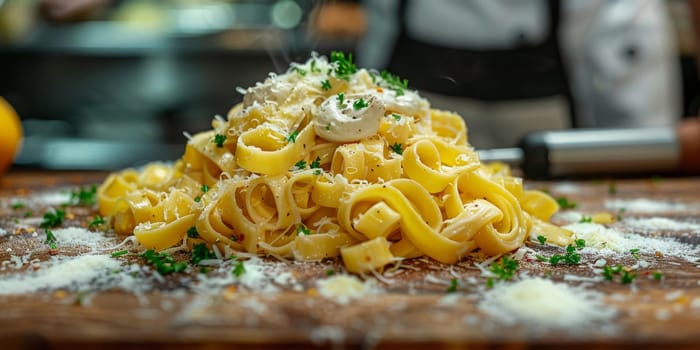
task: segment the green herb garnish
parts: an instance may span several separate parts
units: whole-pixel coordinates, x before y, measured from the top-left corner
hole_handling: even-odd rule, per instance
[[[205,184],[201,186],[201,190],[203,193],[207,193],[209,190],[210,189],[208,185]]]
[[[446,290],[446,292],[451,293],[456,292],[458,288],[458,281],[455,277],[450,280],[450,284]]]
[[[320,69],[316,67],[316,61],[314,58],[311,62],[310,67],[310,71],[313,72],[317,73],[322,71]]]
[[[356,66],[352,62],[352,54],[350,54],[346,57],[344,53],[337,51],[332,51],[330,55],[330,62],[335,65],[333,70],[335,74],[335,76],[341,79],[346,80],[350,80],[350,75],[354,74],[357,70]]]
[[[321,88],[325,91],[329,91],[332,87],[329,80],[325,80],[321,82]]]
[[[404,94],[404,89],[408,89],[408,80],[404,79],[392,74],[384,69],[380,74],[381,77],[385,83],[387,87],[395,91],[396,95],[400,96]]]
[[[487,287],[493,287],[494,279],[503,281],[510,280],[514,277],[514,273],[516,272],[519,267],[518,261],[507,256],[504,256],[499,262],[495,262],[491,265],[490,270],[495,276],[487,280]]]
[[[296,233],[298,234],[309,235],[311,234],[311,230],[309,229],[304,225],[298,225],[296,229]]]
[[[200,196],[196,196],[193,200],[198,203],[201,201],[201,197]]]
[[[315,169],[313,172],[314,175],[320,175],[322,171],[320,170],[322,169]]]
[[[326,276],[331,276],[335,275],[335,271],[332,269],[327,269],[326,272]]]
[[[573,209],[577,207],[577,203],[570,201],[565,197],[560,197],[556,198],[556,200],[559,205],[562,209]]]
[[[660,271],[655,271],[652,273],[652,277],[657,281],[663,280],[662,279],[663,277],[663,273]]]
[[[630,249],[630,253],[633,257],[635,260],[639,260],[640,257],[639,254],[640,249],[638,248],[633,248],[635,249]]]
[[[296,67],[295,66],[294,71],[297,73],[302,76],[306,76],[307,72],[303,69],[298,67]]]
[[[546,243],[547,239],[546,237],[542,235],[538,235],[537,237],[537,241],[538,240],[540,244],[544,245]]]
[[[295,130],[288,135],[286,139],[289,143],[295,143],[296,141],[297,135],[298,137],[299,131],[297,130]]]
[[[581,239],[575,240],[575,245],[568,245],[566,248],[566,253],[562,255],[560,254],[555,254],[548,258],[540,255],[536,255],[536,258],[540,261],[544,262],[548,262],[552,265],[562,264],[569,265],[576,265],[580,263],[581,256],[575,251],[581,249],[585,247],[585,240]]]
[[[396,121],[400,121],[402,117],[401,116],[401,115],[394,113],[393,112],[392,116]]]
[[[338,104],[339,108],[344,108],[344,97],[345,99],[344,93],[338,93],[337,96]]]
[[[239,277],[243,275],[246,272],[245,267],[242,261],[237,261],[239,262],[235,265],[233,270],[232,273],[234,276]]]
[[[187,262],[176,262],[169,254],[164,252],[156,253],[154,249],[150,249],[141,254],[141,256],[148,264],[153,265],[158,273],[164,275],[176,272],[183,272],[187,267]]]
[[[111,253],[111,257],[117,257],[125,255],[129,253],[128,250],[122,250],[118,251]]]
[[[608,184],[608,193],[611,194],[615,194],[617,193],[616,182],[612,181]]]
[[[16,202],[11,205],[11,208],[15,210],[22,209],[25,207],[25,204],[21,202]]]
[[[620,276],[620,283],[624,284],[628,284],[632,283],[637,276],[626,269],[621,265],[618,264],[614,267],[604,266],[603,271],[603,275],[604,279],[610,281],[614,281],[615,276]]]
[[[320,161],[320,157],[317,156],[314,160],[314,161],[311,162],[310,167],[310,168],[315,169],[321,168]]]
[[[307,165],[306,161],[302,160],[301,160],[294,164],[297,169],[305,169]]]
[[[394,152],[400,155],[402,155],[403,151],[402,144],[398,143],[394,143],[394,144],[390,146],[390,149]]]
[[[50,249],[54,250],[57,249],[57,240],[55,236],[52,232],[51,230],[47,229],[45,231],[46,237],[44,243],[48,245]]]
[[[77,191],[71,192],[71,196],[69,202],[66,204],[71,205],[91,206],[96,204],[97,185],[92,185],[85,188],[81,188]]]
[[[360,110],[369,106],[369,104],[362,98],[360,98],[353,103],[353,106],[354,110]]]
[[[227,138],[226,135],[219,134],[215,134],[213,142],[215,143],[218,148],[222,148],[224,146],[224,142],[225,142]]]
[[[48,228],[52,228],[58,226],[62,224],[65,218],[65,211],[61,210],[56,210],[52,212],[46,212],[43,217],[43,221],[41,222],[40,227],[45,229]]]
[[[193,245],[190,262],[194,265],[198,264],[203,260],[216,258],[216,255],[212,251],[208,249],[207,245],[204,243],[198,243]]]
[[[593,220],[591,216],[587,216],[583,215],[579,221],[579,223],[592,223]]]
[[[105,218],[104,218],[98,214],[93,218],[93,219],[88,225],[89,228],[95,228],[102,225],[106,224],[106,222]]]
[[[187,231],[187,236],[190,238],[198,238],[200,237],[197,230],[195,226],[191,226]]]

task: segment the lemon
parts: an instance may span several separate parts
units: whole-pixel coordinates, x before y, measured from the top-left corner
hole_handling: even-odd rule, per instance
[[[18,115],[9,103],[0,96],[0,174],[4,173],[12,163],[19,147],[22,137],[22,127]]]

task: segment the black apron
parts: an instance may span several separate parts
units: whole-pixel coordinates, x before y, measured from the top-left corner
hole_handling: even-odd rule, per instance
[[[572,126],[576,125],[573,115],[572,99],[557,37],[560,17],[560,4],[558,0],[548,0],[549,27],[546,38],[539,44],[522,43],[510,49],[476,50],[451,48],[420,41],[410,37],[407,32],[406,19],[408,0],[401,0],[399,6],[399,35],[387,68],[391,72],[409,80],[410,86],[415,89],[424,90],[450,96],[458,96],[485,101],[507,101],[562,96],[568,101]]]

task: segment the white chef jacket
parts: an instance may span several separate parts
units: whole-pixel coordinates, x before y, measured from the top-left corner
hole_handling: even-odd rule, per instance
[[[681,117],[680,74],[676,48],[668,13],[663,0],[567,0],[561,2],[558,39],[564,65],[566,69],[575,111],[576,125],[580,127],[646,127],[672,124]],[[405,29],[412,38],[448,47],[483,50],[509,48],[519,42],[537,43],[547,36],[549,21],[546,0],[419,0],[408,2],[405,14]],[[358,48],[358,63],[366,67],[384,67],[387,63],[399,31],[398,0],[365,0],[369,16],[369,28]],[[538,82],[513,82],[536,85]]]

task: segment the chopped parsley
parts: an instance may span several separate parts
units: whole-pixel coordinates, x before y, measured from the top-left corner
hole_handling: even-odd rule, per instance
[[[322,169],[315,169],[313,172],[314,175],[320,175],[322,171],[320,170]]]
[[[629,271],[621,265],[618,264],[614,267],[604,266],[603,271],[603,275],[604,279],[610,281],[614,281],[615,276],[620,276],[620,284],[628,284],[632,283],[637,276],[633,273]]]
[[[198,238],[200,237],[198,232],[195,226],[191,226],[187,231],[187,236],[190,238]]]
[[[577,207],[577,203],[570,201],[565,197],[560,197],[556,198],[556,200],[559,205],[562,209],[573,209]]]
[[[304,225],[298,225],[296,229],[296,233],[298,234],[309,235],[311,234],[311,230],[309,229]]]
[[[346,57],[343,52],[336,51],[332,51],[330,55],[330,62],[335,65],[333,71],[338,79],[349,80],[352,74],[356,73],[357,69],[355,65],[352,62],[352,54],[350,54]]]
[[[216,255],[212,251],[208,249],[207,245],[204,243],[198,243],[193,245],[190,262],[194,265],[198,264],[203,260],[216,258]]]
[[[400,155],[402,155],[403,151],[402,146],[403,145],[399,143],[395,143],[389,147],[394,152]]]
[[[353,109],[356,110],[360,110],[369,106],[369,104],[362,98],[360,98],[353,103]]]
[[[537,237],[537,241],[538,240],[540,244],[544,245],[546,243],[547,239],[546,237],[542,235],[538,235]]]
[[[655,271],[652,273],[652,277],[657,281],[661,281],[663,277],[663,273],[660,271]]]
[[[128,250],[122,250],[118,251],[111,253],[111,257],[117,257],[125,255],[129,253]]]
[[[592,223],[593,221],[592,217],[591,216],[587,216],[583,215],[579,221],[579,223]]]
[[[296,67],[295,66],[294,71],[297,73],[302,76],[306,76],[307,73],[306,70],[303,69],[298,67]]]
[[[327,269],[326,272],[326,276],[331,276],[335,275],[335,271],[332,269]]]
[[[297,169],[305,169],[307,165],[306,161],[302,160],[301,160],[294,164]]]
[[[317,60],[313,59],[310,64],[310,71],[316,73],[321,72],[321,69],[317,68],[316,65],[316,61]]]
[[[338,93],[337,96],[338,104],[339,108],[344,108],[344,97],[345,99],[344,93]]]
[[[536,258],[540,261],[544,262],[548,262],[552,265],[562,264],[569,265],[576,265],[580,263],[581,257],[576,251],[581,249],[585,247],[585,240],[581,239],[575,240],[575,245],[568,245],[566,248],[566,253],[562,255],[560,254],[555,254],[548,258],[540,255],[536,255]]]
[[[400,96],[404,94],[404,89],[408,89],[408,80],[404,79],[392,74],[384,69],[380,74],[381,78],[385,83],[387,87],[395,91],[396,95]]]
[[[57,249],[57,240],[55,236],[51,230],[47,229],[45,231],[46,237],[44,243],[48,245],[50,249],[54,250]]]
[[[612,181],[608,184],[608,193],[611,194],[615,194],[617,193],[616,182]]]
[[[215,134],[213,142],[215,143],[218,148],[222,148],[227,138],[226,135],[219,134]]]
[[[238,261],[236,265],[234,267],[232,273],[234,276],[239,277],[243,275],[246,271],[245,267],[242,261]]]
[[[104,218],[98,214],[97,213],[93,219],[88,225],[89,228],[95,228],[103,225],[107,223],[106,222],[105,218]]]
[[[11,205],[12,210],[13,209],[16,210],[25,208],[25,204],[21,202],[16,202]]]
[[[629,249],[630,254],[632,255],[635,260],[639,260],[640,257],[639,254],[640,249],[639,248]]]
[[[295,130],[288,135],[286,139],[289,143],[295,143],[296,141],[297,135],[298,137],[299,131],[297,130]]]
[[[205,184],[201,186],[201,190],[203,193],[207,193],[209,190],[210,189],[208,185]]]
[[[97,185],[92,185],[85,188],[81,188],[77,191],[71,192],[70,199],[67,205],[72,205],[91,206],[96,204],[97,189]]]
[[[494,279],[499,280],[505,281],[510,280],[514,277],[514,273],[516,272],[519,267],[518,261],[507,256],[504,256],[499,262],[495,262],[491,265],[490,270],[495,276],[487,280],[487,287],[493,287],[494,283]]]
[[[193,200],[198,203],[201,201],[201,197],[200,196],[196,196]]]
[[[394,113],[392,113],[392,117],[397,121],[400,121],[402,117],[401,116],[401,115]]]
[[[315,169],[321,168],[320,161],[320,157],[317,156],[314,161],[311,162],[310,167],[310,168]]]
[[[321,82],[321,88],[325,91],[329,91],[332,87],[329,80],[325,80]]]
[[[446,292],[451,293],[456,292],[458,288],[458,281],[456,278],[452,278],[448,287],[446,290]]]
[[[46,212],[43,217],[43,221],[41,222],[40,227],[45,229],[50,228],[56,227],[62,224],[65,218],[65,211],[61,210],[56,210],[52,212]]]
[[[164,275],[176,272],[183,272],[187,267],[187,262],[176,262],[169,254],[164,252],[156,253],[154,249],[150,249],[141,254],[141,256],[148,264],[153,265],[158,273]]]

